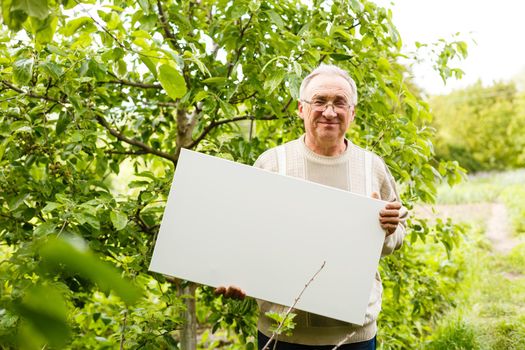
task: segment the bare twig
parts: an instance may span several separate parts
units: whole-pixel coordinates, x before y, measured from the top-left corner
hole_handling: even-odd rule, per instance
[[[314,280],[324,267],[325,267],[326,261],[323,261],[323,262],[321,266],[305,285],[300,293],[296,298],[292,306],[290,306],[286,312],[284,317],[283,319],[279,324],[276,330],[274,331],[269,339],[265,345],[264,344],[263,350],[265,350],[269,349],[269,346],[271,342],[279,332],[283,325],[286,320],[291,312],[295,307],[299,301],[302,296],[304,292],[307,288]]]
[[[356,331],[354,331],[345,336],[345,338],[344,338],[332,348],[332,350],[336,350],[340,347],[348,340],[353,336],[355,335]]]

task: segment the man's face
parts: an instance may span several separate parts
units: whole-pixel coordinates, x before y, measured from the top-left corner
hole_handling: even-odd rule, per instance
[[[303,102],[299,102],[299,115],[303,119],[306,132],[306,136],[309,141],[319,146],[330,146],[339,142],[343,142],[345,134],[355,115],[355,108],[351,104],[352,96],[350,84],[342,77],[335,75],[320,74],[314,77],[307,86],[304,92],[304,100],[319,104],[323,102],[329,102],[327,107],[324,111],[316,110],[315,104],[311,104]],[[346,103],[351,105],[349,108],[336,108]]]

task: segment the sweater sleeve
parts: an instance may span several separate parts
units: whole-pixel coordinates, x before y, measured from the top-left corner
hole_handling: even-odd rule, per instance
[[[381,256],[385,256],[391,254],[402,246],[403,240],[406,234],[406,220],[408,216],[408,210],[403,205],[400,210],[400,223],[394,232],[385,238],[381,254]],[[400,201],[395,182],[395,181],[384,162],[383,163],[386,175],[381,185],[380,194],[382,200],[391,201]]]

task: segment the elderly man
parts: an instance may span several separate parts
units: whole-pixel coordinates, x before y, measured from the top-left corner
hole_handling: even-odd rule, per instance
[[[400,203],[393,178],[383,160],[378,156],[355,145],[345,138],[345,134],[354,118],[357,101],[357,93],[355,81],[343,70],[333,65],[321,65],[309,74],[303,81],[300,88],[299,115],[304,120],[305,134],[298,139],[264,152],[256,161],[255,166],[267,170],[308,180],[384,200],[389,202],[379,214],[379,221],[385,232],[385,238],[382,255],[390,254],[401,246],[405,234],[404,223],[407,213],[406,209]],[[279,335],[276,349],[330,349],[345,339],[344,344],[338,349],[375,349],[377,327],[376,322],[381,306],[382,287],[378,271],[367,309],[364,326],[359,326],[301,311],[296,310],[295,327],[291,336]],[[267,343],[272,333],[269,329],[273,321],[264,315],[267,311],[283,312],[287,309],[282,306],[258,300],[261,314],[258,325],[259,332],[258,339],[260,350]],[[216,292],[232,297],[244,298],[244,292],[235,286],[219,287]]]

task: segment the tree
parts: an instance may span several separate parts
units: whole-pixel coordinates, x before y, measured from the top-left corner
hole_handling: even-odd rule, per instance
[[[0,266],[0,309],[4,316],[0,326],[1,340],[8,346],[40,347],[44,345],[90,348],[111,347],[174,347],[182,338],[172,331],[178,328],[193,330],[180,313],[193,308],[193,295],[181,297],[192,286],[183,281],[166,282],[165,278],[146,271],[181,148],[188,148],[249,164],[265,149],[301,135],[302,125],[295,114],[299,85],[306,72],[323,62],[333,62],[350,72],[357,82],[360,98],[355,126],[348,135],[356,142],[383,155],[396,178],[403,184],[403,200],[409,204],[417,200],[432,201],[438,181],[458,182],[461,174],[456,162],[437,162],[432,149],[429,106],[407,85],[406,68],[397,62],[401,45],[399,34],[391,21],[391,13],[365,0],[303,3],[299,1],[230,1],[30,0],[21,2],[2,0],[1,78],[0,207],[3,262]],[[201,307],[195,314],[202,324],[236,331],[238,341],[251,343],[247,337],[255,331],[253,302],[228,302],[214,297],[209,289],[201,288],[197,294]],[[39,295],[46,295],[62,306],[58,314],[35,301]],[[141,290],[142,298],[124,293],[130,280]],[[419,224],[411,234],[417,238],[432,229]],[[386,268],[387,278],[399,278],[400,271]],[[453,240],[447,235],[436,239],[447,244]],[[439,69],[448,69],[446,58],[440,61]],[[115,266],[126,279],[116,278]],[[76,264],[66,258],[72,255],[79,259]],[[395,263],[395,258],[383,264]]]
[[[523,98],[517,91],[514,83],[496,83],[491,86],[485,87],[479,82],[464,89],[455,91],[445,96],[436,96],[431,103],[436,117],[434,121],[437,130],[436,139],[437,155],[445,159],[454,159],[460,161],[463,166],[472,171],[480,170],[501,169],[520,167],[524,165],[523,147],[525,140],[521,132],[525,126],[525,111],[521,106]]]

